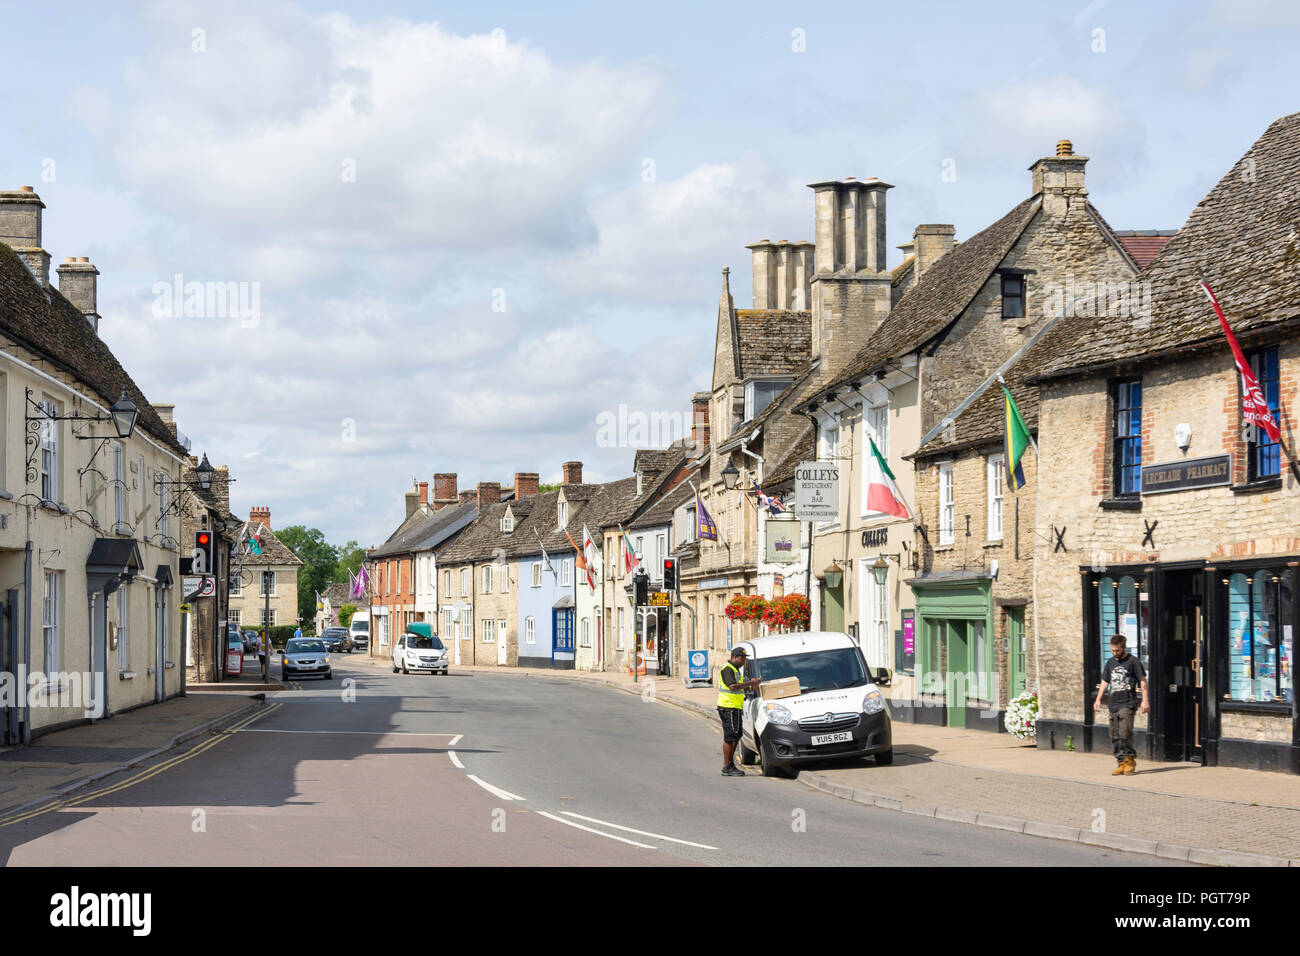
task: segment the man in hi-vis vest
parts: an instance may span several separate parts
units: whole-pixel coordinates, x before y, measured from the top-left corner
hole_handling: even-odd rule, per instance
[[[761,682],[760,677],[744,681],[742,671],[747,659],[747,652],[738,646],[731,651],[730,662],[721,668],[718,675],[719,691],[717,705],[723,728],[723,763],[722,776],[746,776],[745,772],[733,763],[734,753],[741,734],[744,691],[758,686]]]

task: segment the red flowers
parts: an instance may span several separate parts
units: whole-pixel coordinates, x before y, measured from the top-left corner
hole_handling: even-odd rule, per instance
[[[763,619],[767,603],[762,596],[735,595],[728,603],[724,609],[724,613],[727,618],[734,621],[756,621]]]
[[[806,596],[796,593],[791,593],[782,598],[769,602],[762,614],[762,620],[771,628],[775,630],[794,631],[807,629],[810,621],[810,605]]]

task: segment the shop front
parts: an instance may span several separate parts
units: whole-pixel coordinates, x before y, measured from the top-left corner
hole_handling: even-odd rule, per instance
[[[991,575],[983,571],[955,571],[922,576],[907,581],[915,596],[917,698],[898,715],[904,721],[997,731],[1001,728],[1000,679],[993,638],[994,610]]]
[[[1299,623],[1295,594],[1298,560],[1293,557],[1216,563],[1190,562],[1083,570],[1084,681],[1081,690],[1085,721],[1078,731],[1086,750],[1102,752],[1111,749],[1104,715],[1095,715],[1092,708],[1112,635],[1121,633],[1148,673],[1151,709],[1145,728],[1135,731],[1135,747],[1148,759],[1300,772],[1300,731],[1294,693],[1294,633]],[[1041,730],[1070,733],[1069,724],[1055,722]]]

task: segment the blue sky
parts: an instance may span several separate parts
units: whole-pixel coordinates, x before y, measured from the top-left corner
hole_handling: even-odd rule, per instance
[[[852,175],[889,181],[889,244],[905,242],[918,222],[953,222],[962,240],[1029,195],[1029,165],[1066,137],[1087,157],[1090,197],[1115,228],[1174,228],[1274,118],[1298,109],[1292,72],[1300,15],[1286,3],[818,4],[434,4],[368,3],[60,4],[57,10],[7,2],[1,47],[12,94],[0,157],[0,186],[34,185],[46,203],[45,246],[55,258],[88,254],[100,270],[101,332],[151,399],[176,403],[181,430],[236,475],[233,510],[269,505],[275,525],[314,524],[334,540],[379,544],[398,522],[409,480],[456,470],[462,488],[532,470],[553,481],[563,460],[584,460],[589,481],[629,472],[633,450],[598,442],[597,415],[618,410],[687,413],[691,392],[708,387],[720,268],[730,266],[737,306],[749,306],[749,241],[812,238],[811,181]],[[181,273],[186,281],[258,283],[257,320],[155,315],[156,288]]]

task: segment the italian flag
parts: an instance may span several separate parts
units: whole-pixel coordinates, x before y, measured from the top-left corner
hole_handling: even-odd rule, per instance
[[[910,517],[908,510],[897,487],[894,475],[880,454],[873,440],[869,439],[870,443],[871,455],[867,463],[868,473],[867,508],[872,511],[904,518]]]

